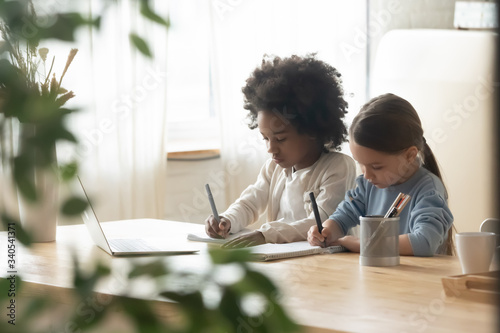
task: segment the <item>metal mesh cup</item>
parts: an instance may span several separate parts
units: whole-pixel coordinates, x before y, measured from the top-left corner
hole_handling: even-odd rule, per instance
[[[367,216],[365,217],[360,217],[360,265],[365,266],[392,266],[399,265],[400,261],[399,252],[399,217],[385,218],[382,216]]]

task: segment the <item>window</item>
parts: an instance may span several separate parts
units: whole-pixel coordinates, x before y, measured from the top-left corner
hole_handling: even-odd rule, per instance
[[[198,150],[219,148],[219,123],[214,110],[211,91],[209,35],[209,19],[207,2],[192,0],[172,1],[169,9],[171,24],[168,40],[167,79],[167,104],[168,152]]]

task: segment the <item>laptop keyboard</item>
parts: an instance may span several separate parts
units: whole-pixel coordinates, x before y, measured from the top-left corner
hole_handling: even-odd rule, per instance
[[[151,245],[144,240],[140,239],[110,239],[109,243],[113,251],[122,252],[140,252],[155,251],[159,251],[158,248]]]

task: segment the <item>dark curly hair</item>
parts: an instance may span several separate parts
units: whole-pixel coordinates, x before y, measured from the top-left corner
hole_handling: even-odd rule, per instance
[[[246,85],[242,89],[244,96],[244,109],[251,111],[248,115],[250,129],[257,128],[257,115],[259,111],[268,111],[277,112],[294,126],[298,133],[310,135],[317,138],[323,145],[325,151],[332,149],[339,149],[340,145],[347,140],[347,131],[345,123],[343,122],[348,104],[343,97],[344,93],[342,87],[341,74],[333,67],[315,58],[315,54],[310,54],[304,57],[294,55],[286,58],[275,57],[269,60],[265,54],[261,66],[254,70],[246,81]]]

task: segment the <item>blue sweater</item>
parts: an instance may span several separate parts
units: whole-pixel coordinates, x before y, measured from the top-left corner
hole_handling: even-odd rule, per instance
[[[437,253],[443,253],[444,246],[447,239],[448,232],[453,222],[453,216],[447,205],[446,195],[444,186],[440,179],[425,168],[421,167],[414,175],[404,183],[381,189],[374,186],[362,176],[358,176],[356,180],[356,188],[348,190],[344,199],[330,218],[338,223],[344,234],[351,228],[359,224],[359,215],[384,215],[400,192],[411,195],[411,199],[400,215],[400,234],[408,234],[411,245],[415,256],[432,256]],[[360,211],[359,212],[348,197],[352,197]]]

